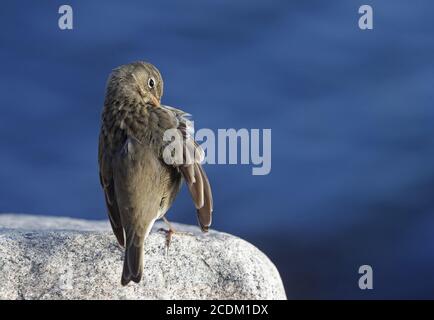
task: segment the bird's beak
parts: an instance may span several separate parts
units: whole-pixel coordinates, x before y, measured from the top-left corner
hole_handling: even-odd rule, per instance
[[[150,98],[151,103],[155,105],[155,106],[159,106],[160,105],[160,101],[153,95],[151,93]]]
[[[151,104],[155,106],[159,106],[160,105],[160,101],[152,94],[148,94],[144,99],[145,103],[147,103]]]

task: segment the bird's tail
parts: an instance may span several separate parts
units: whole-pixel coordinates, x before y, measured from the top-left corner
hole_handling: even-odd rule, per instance
[[[141,280],[143,272],[143,262],[144,242],[144,238],[134,235],[132,241],[130,241],[126,247],[125,251],[125,255],[121,283],[124,286],[128,284],[131,280],[137,283]]]

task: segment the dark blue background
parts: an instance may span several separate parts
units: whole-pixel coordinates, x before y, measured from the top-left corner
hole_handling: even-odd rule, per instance
[[[284,280],[289,298],[434,298],[434,109],[434,25],[432,1],[305,1],[220,1],[204,3],[199,1],[88,1],[67,1],[74,8],[74,31],[60,31],[57,24],[60,1],[2,1],[0,18],[0,211],[68,216],[104,220],[106,216],[97,170],[97,143],[106,78],[115,66],[140,59],[150,61],[159,67],[165,79],[164,104],[181,107],[195,116],[196,128],[272,128],[272,173],[267,176],[252,176],[250,166],[206,165],[215,195],[214,228],[241,236],[264,250],[277,265]],[[183,190],[168,217],[179,222],[196,223],[195,211],[187,192]],[[358,6],[367,3],[374,7],[374,31],[361,31],[358,27]],[[361,291],[358,287],[358,266],[369,263],[374,269],[374,291]]]

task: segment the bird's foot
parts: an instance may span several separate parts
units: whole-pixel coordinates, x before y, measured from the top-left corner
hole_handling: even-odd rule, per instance
[[[175,233],[175,230],[171,229],[167,229],[169,230],[162,228],[161,228],[157,231],[161,232],[159,231],[166,233],[166,243],[167,251],[170,246],[173,234]]]
[[[167,224],[168,228],[168,229],[161,228],[157,231],[161,231],[166,233],[166,255],[168,255],[169,248],[171,244],[172,238],[175,233],[181,235],[181,234],[185,234],[192,235],[191,233],[185,232],[176,231],[176,230],[165,217],[162,217],[163,221]]]
[[[160,228],[159,231],[162,231],[166,233],[166,255],[168,255],[169,248],[171,243],[173,234],[176,232],[176,231],[167,219],[168,218],[162,217],[163,221],[167,224],[168,228],[168,230],[164,229],[165,228]]]

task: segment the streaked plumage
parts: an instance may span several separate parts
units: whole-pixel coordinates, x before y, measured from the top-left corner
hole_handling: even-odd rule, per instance
[[[211,189],[206,175],[200,163],[200,159],[203,152],[190,136],[189,129],[188,114],[178,109],[161,105],[160,101],[163,93],[163,83],[160,73],[153,65],[143,62],[137,62],[116,68],[109,77],[103,113],[99,144],[99,156],[100,178],[113,231],[120,245],[125,247],[125,256],[122,282],[123,286],[131,281],[140,282],[143,270],[143,245],[155,221],[163,217],[172,204],[181,187],[182,177],[185,179],[197,210],[198,220],[203,231],[207,231],[211,221],[213,207]],[[163,140],[164,131],[176,128],[185,139],[182,147],[184,151],[184,159],[193,159],[190,163],[168,165],[163,159],[163,151],[169,142]]]

